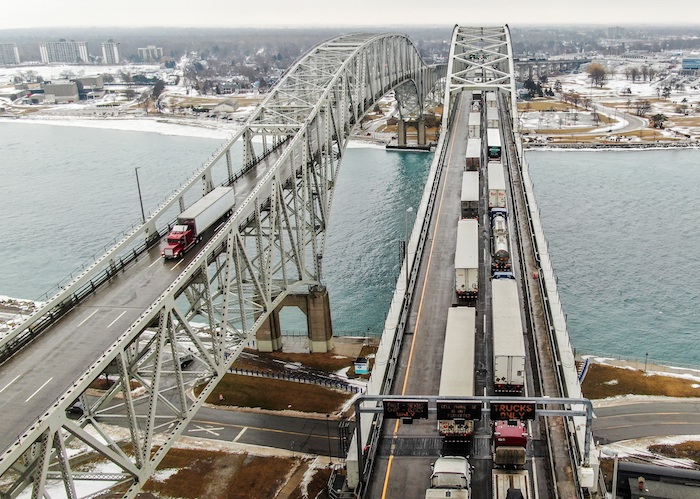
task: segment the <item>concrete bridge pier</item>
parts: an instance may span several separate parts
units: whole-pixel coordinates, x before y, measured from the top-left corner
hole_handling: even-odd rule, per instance
[[[288,295],[278,307],[274,310],[256,333],[256,340],[259,351],[264,352],[278,351],[282,349],[282,331],[279,314],[284,307],[295,306],[303,312],[307,319],[309,349],[311,353],[326,353],[333,349],[334,344],[328,290],[324,287],[320,286],[312,288],[308,293]]]
[[[415,126],[417,133],[417,144],[421,146],[426,145],[426,134],[425,119],[421,117],[414,121],[410,121],[399,118],[398,122],[398,129],[397,133],[398,137],[398,146],[403,147],[407,146],[407,128],[411,126]]]
[[[398,146],[402,147],[406,146],[406,139],[407,141],[406,132],[406,121],[402,119],[398,119],[398,129],[397,133],[398,139]]]

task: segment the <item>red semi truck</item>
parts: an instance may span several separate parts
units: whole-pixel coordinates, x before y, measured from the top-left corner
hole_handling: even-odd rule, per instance
[[[180,258],[198,242],[202,240],[202,234],[225,215],[230,214],[235,203],[235,195],[232,187],[217,187],[184,211],[177,218],[177,222],[167,236],[167,244],[162,251],[162,255],[165,259]]]
[[[499,467],[505,467],[522,468],[526,462],[526,453],[528,437],[527,429],[524,423],[519,420],[513,420],[507,421],[495,421],[493,431],[493,465]]]

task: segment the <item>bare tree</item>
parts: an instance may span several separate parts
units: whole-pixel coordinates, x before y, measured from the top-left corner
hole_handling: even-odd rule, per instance
[[[630,70],[630,74],[633,82],[635,82],[639,76],[640,73],[639,68],[635,67],[632,67]]]
[[[642,65],[641,68],[641,72],[643,79],[643,81],[647,81],[647,79],[649,75],[649,70],[648,66],[644,65]]]
[[[602,64],[598,63],[592,63],[587,66],[586,70],[591,78],[593,84],[597,86],[602,86],[602,82],[604,81],[606,76],[608,72],[606,68]]]
[[[649,101],[645,99],[639,99],[635,101],[636,114],[641,117],[642,116],[646,115],[650,110],[651,109],[651,105]]]

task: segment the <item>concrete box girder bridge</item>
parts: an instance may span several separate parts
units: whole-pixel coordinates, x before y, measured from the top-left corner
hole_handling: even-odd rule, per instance
[[[379,35],[354,34],[338,37],[316,46],[291,67],[238,133],[212,155],[208,162],[139,227],[47,301],[37,313],[0,340],[1,377],[0,404],[5,416],[0,424],[0,472],[6,484],[1,497],[16,497],[29,486],[33,497],[51,497],[46,486],[57,479],[67,497],[79,497],[79,480],[107,480],[124,486],[124,497],[134,497],[245,345],[286,297],[299,292],[322,292],[321,264],[334,187],[344,149],[353,128],[382,95],[407,82],[419,93],[413,99],[419,103],[444,73],[444,68],[426,66],[408,37],[393,34]],[[180,212],[218,185],[232,185],[237,195],[233,213],[209,239],[179,261],[161,261],[159,244]],[[67,450],[70,442],[77,439],[117,467],[114,473],[81,473]],[[333,346],[329,332],[310,338],[313,350],[323,351]],[[87,388],[102,375],[110,386],[98,397],[87,396]],[[118,424],[128,429],[129,438],[116,443],[105,425]],[[196,384],[201,389],[193,399],[186,394]],[[258,338],[272,348],[275,338]],[[142,394],[131,391],[136,384]]]

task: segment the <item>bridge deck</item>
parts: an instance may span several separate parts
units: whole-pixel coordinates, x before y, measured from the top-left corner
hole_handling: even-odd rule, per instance
[[[0,451],[8,449],[28,427],[50,408],[134,323],[169,287],[205,245],[205,240],[185,255],[184,259],[164,261],[160,254],[162,245],[156,245],[143,254],[122,273],[117,275],[45,331],[29,345],[0,366],[0,378],[4,382],[0,389],[0,410],[4,416],[0,420]],[[247,197],[279,156],[273,153],[249,171],[234,184],[237,202]]]

